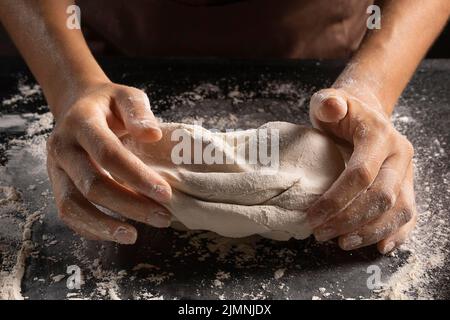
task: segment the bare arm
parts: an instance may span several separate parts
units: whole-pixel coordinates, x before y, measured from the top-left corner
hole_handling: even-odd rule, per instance
[[[60,111],[58,107],[69,104],[70,96],[74,96],[80,89],[88,87],[92,84],[109,81],[95,60],[87,46],[81,31],[77,29],[72,30],[66,27],[66,20],[68,16],[65,11],[69,5],[74,4],[74,0],[47,0],[43,1],[15,0],[3,0],[0,6],[0,18],[2,22],[36,78],[42,87],[53,113],[57,116]]]
[[[349,85],[349,80],[354,80],[353,85],[358,86],[369,87],[383,105],[385,111],[390,115],[397,100],[422,59],[447,22],[450,14],[450,1],[446,0],[383,0],[378,2],[381,8],[382,15],[381,22],[381,29],[369,31],[360,48],[346,69],[337,80],[333,87],[345,87]]]

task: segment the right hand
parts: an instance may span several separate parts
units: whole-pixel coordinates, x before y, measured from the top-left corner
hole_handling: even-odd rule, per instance
[[[165,180],[122,145],[119,136],[127,132],[142,142],[152,142],[161,139],[162,133],[150,108],[150,104],[146,94],[138,89],[107,82],[92,86],[72,98],[70,103],[56,116],[56,125],[47,143],[48,158],[47,163],[48,172],[53,188],[59,216],[68,226],[87,239],[113,241],[123,244],[133,244],[137,237],[136,228],[121,219],[117,219],[100,211],[94,204],[104,207],[126,218],[158,227],[169,227],[171,218],[170,213],[160,204],[169,201],[171,197],[171,188]],[[112,176],[126,183],[127,187],[114,180]]]
[[[395,129],[383,104],[371,91],[363,86],[324,89],[315,94],[311,99],[310,114],[313,125],[337,141],[345,141],[353,146],[353,151],[344,171],[332,185],[308,210],[308,218],[317,240],[326,241],[337,238],[341,249],[352,250],[377,243],[378,250],[383,254],[390,252],[406,240],[416,224],[417,214],[413,184],[413,145]]]

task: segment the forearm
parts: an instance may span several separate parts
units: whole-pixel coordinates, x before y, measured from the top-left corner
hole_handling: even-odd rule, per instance
[[[386,0],[378,2],[382,13],[380,30],[369,31],[360,48],[344,71],[334,84],[336,88],[349,87],[366,88],[374,94],[387,114],[391,113],[398,98],[410,79],[421,60],[446,23],[450,13],[450,2],[446,0]]]
[[[76,29],[72,30],[66,27],[66,21],[67,17],[66,10],[69,5],[73,4],[73,0],[38,0],[34,1],[24,0],[2,0],[0,7],[0,19],[12,38],[37,80],[41,85],[48,102],[53,113],[57,116],[66,105],[70,105],[71,99],[79,91],[89,86],[89,84],[108,80],[90,52],[80,30]]]

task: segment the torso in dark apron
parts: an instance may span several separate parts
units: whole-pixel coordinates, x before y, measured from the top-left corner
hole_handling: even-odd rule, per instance
[[[374,0],[227,0],[80,0],[76,2],[81,6],[81,22],[92,31],[106,44],[121,53],[131,56],[201,56],[263,58],[346,58],[358,47],[366,30],[367,8]]]

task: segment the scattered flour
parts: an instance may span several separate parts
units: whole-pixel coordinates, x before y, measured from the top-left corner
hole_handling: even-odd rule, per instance
[[[33,225],[40,217],[40,213],[37,212],[27,216],[24,226],[23,225],[22,242],[21,247],[17,253],[16,262],[14,266],[10,272],[3,270],[0,271],[0,300],[23,300],[24,298],[22,295],[21,284],[24,274],[26,266],[26,260],[35,246],[31,240],[31,229]]]
[[[286,271],[286,268],[280,268],[282,269],[277,269],[274,274],[274,278],[277,280],[282,278],[284,275]]]
[[[4,106],[8,106],[13,105],[18,103],[22,103],[26,102],[30,100],[34,97],[39,96],[41,93],[41,89],[39,85],[35,84],[30,86],[30,85],[25,84],[23,80],[19,81],[18,89],[19,93],[16,94],[9,98],[2,101],[2,105]]]

